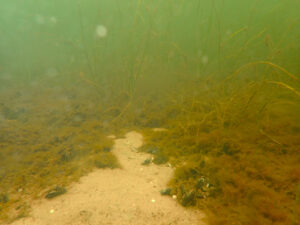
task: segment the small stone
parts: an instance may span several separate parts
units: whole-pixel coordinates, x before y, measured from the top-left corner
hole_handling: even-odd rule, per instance
[[[65,188],[64,187],[56,186],[56,187],[48,191],[48,192],[45,197],[45,198],[50,199],[58,196],[63,194],[67,192]]]
[[[48,211],[52,214],[54,213],[54,209],[50,209],[52,210]]]
[[[151,203],[155,203],[155,199],[150,200],[153,202]]]
[[[145,160],[144,161],[142,164],[143,165],[149,165],[150,164],[152,160],[149,158]]]
[[[166,188],[168,189],[164,189],[160,191],[161,195],[171,195],[171,188]]]
[[[172,195],[173,200],[174,199],[177,199],[177,196],[176,195]]]

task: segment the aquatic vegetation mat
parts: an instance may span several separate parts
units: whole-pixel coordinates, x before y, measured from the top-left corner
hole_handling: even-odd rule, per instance
[[[188,89],[184,88],[183,95],[177,88],[177,97],[172,96],[173,103],[166,105],[164,113],[172,112],[175,117],[171,120],[166,120],[164,124],[167,130],[160,132],[155,132],[150,129],[145,129],[146,143],[140,150],[152,153],[160,162],[162,157],[175,168],[175,176],[169,183],[169,195],[176,195],[180,204],[187,207],[196,207],[207,212],[209,224],[283,224],[299,224],[300,208],[297,189],[300,183],[300,156],[299,152],[300,140],[300,113],[300,100],[298,95],[288,90],[278,90],[270,89],[263,83],[252,81],[241,88],[234,87],[232,83],[228,86],[220,86],[207,92],[200,91],[192,92],[193,86]],[[197,90],[201,90],[204,86],[198,85]],[[225,88],[229,94],[224,94]]]
[[[96,168],[114,168],[119,167],[117,159],[110,151],[112,147],[113,141],[107,138],[100,121],[90,114],[96,113],[89,111],[85,103],[73,96],[73,100],[65,102],[66,99],[61,101],[56,99],[63,95],[65,98],[67,94],[59,93],[49,90],[43,91],[37,96],[28,89],[25,89],[15,97],[16,92],[13,90],[2,95],[0,110],[4,117],[1,122],[0,137],[0,221],[9,221],[27,215],[29,208],[27,201],[34,198],[44,197],[49,199],[65,193],[67,185]],[[60,103],[63,103],[65,107],[61,107]],[[26,101],[29,97],[30,101]]]

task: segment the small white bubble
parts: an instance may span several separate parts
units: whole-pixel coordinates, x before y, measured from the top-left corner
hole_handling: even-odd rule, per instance
[[[202,55],[201,61],[203,65],[204,63],[204,65],[208,63],[208,56],[204,55],[203,57]]]
[[[99,38],[103,38],[106,37],[107,33],[107,28],[103,25],[98,25],[96,28],[96,34]]]

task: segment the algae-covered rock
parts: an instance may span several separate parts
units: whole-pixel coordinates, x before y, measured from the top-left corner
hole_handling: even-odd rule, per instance
[[[142,162],[142,165],[148,165],[153,161],[149,158],[145,160]]]
[[[50,199],[51,199],[58,196],[63,194],[67,192],[67,191],[64,187],[58,186],[56,186],[56,187],[48,191],[48,192],[45,197],[45,198]]]
[[[162,195],[171,195],[171,194],[172,189],[171,188],[167,188],[160,191],[161,196]]]

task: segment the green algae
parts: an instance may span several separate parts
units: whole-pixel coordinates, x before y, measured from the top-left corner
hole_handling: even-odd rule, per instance
[[[99,121],[88,121],[82,117],[81,119],[71,120],[69,115],[64,115],[58,110],[51,113],[39,103],[41,95],[36,97],[37,106],[30,103],[24,105],[31,113],[23,113],[23,118],[16,118],[6,123],[2,123],[1,130],[1,165],[0,188],[1,192],[5,191],[0,201],[1,209],[1,220],[8,221],[27,215],[28,208],[22,210],[24,203],[29,204],[30,200],[41,197],[46,189],[50,191],[45,194],[46,198],[52,198],[66,192],[64,187],[75,181],[95,168],[114,168],[119,167],[117,160],[110,151],[112,147],[113,141],[107,138]],[[81,109],[76,106],[76,110],[85,115],[88,114],[81,103]],[[55,93],[51,96],[49,92],[42,98],[48,98],[50,103],[50,98],[55,98]],[[48,119],[38,120],[39,117]],[[55,189],[48,189],[54,185]],[[16,213],[14,208],[19,208]],[[56,106],[57,102],[53,102]]]
[[[247,113],[239,108],[244,109],[243,104],[248,104],[242,97],[249,94],[241,91],[240,98],[231,101],[230,115],[220,111],[212,114],[201,105],[208,102],[199,103],[199,107],[194,103],[193,108],[184,108],[184,114],[177,113],[177,117],[171,121],[166,121],[165,126],[169,128],[163,132],[156,132],[149,130],[145,130],[146,144],[141,150],[150,149],[158,149],[162,153],[168,156],[170,162],[175,168],[175,173],[169,185],[172,190],[172,194],[176,194],[178,201],[184,206],[192,206],[206,211],[209,216],[210,224],[229,224],[234,221],[238,224],[291,224],[296,213],[294,209],[296,190],[299,178],[299,156],[297,146],[299,142],[298,138],[300,134],[286,124],[295,124],[299,119],[297,112],[299,112],[298,98],[294,98],[293,93],[289,93],[294,102],[292,106],[293,110],[286,105],[279,110],[276,105],[269,108],[268,112],[264,114],[255,114],[256,108],[260,108],[258,103],[254,104],[247,108]],[[285,101],[281,94],[277,92],[280,97],[272,97],[278,101]],[[233,121],[233,119],[238,122],[231,122],[225,126],[222,121]]]

